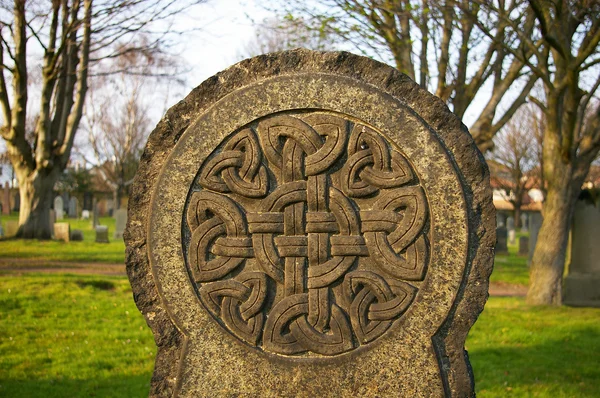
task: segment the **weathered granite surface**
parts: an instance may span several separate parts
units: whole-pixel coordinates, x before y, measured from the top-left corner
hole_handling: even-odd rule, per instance
[[[472,373],[464,347],[466,336],[486,301],[495,241],[495,218],[487,166],[463,124],[440,101],[390,66],[347,53],[296,50],[256,57],[233,66],[202,83],[189,96],[168,111],[149,138],[132,188],[126,232],[127,269],[137,304],[154,333],[158,351],[151,387],[151,396],[298,396],[366,397],[387,396],[473,396]]]

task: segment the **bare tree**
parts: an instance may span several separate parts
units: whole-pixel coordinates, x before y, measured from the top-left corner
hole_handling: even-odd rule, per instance
[[[517,3],[501,1],[500,16],[483,9],[477,3],[466,0],[326,0],[314,3],[297,0],[285,0],[276,9],[287,15],[291,15],[311,28],[329,35],[334,35],[349,43],[365,53],[393,63],[398,69],[447,102],[458,117],[463,118],[469,107],[480,93],[486,82],[490,82],[491,93],[470,129],[477,144],[484,151],[493,148],[492,138],[526,100],[530,91],[538,77],[529,73],[527,62],[532,55],[531,49],[517,42],[517,47],[523,57],[517,57],[503,47],[503,43],[515,41],[516,34],[510,30],[510,24],[502,17],[512,15]],[[524,15],[522,23],[526,29],[532,30],[534,17]],[[520,86],[518,95],[509,98],[506,94],[516,85]],[[495,33],[490,37],[478,27],[481,23]]]
[[[88,80],[91,73],[110,73],[110,60],[128,54],[143,53],[149,56],[162,52],[168,41],[169,22],[173,16],[203,0],[141,0],[135,1],[101,0],[55,0],[51,1],[15,0],[11,6],[8,2],[0,3],[0,105],[3,122],[0,133],[6,143],[8,154],[18,179],[21,201],[18,237],[46,239],[50,237],[49,212],[54,184],[69,161],[76,133],[82,117],[84,103],[88,89]],[[30,99],[39,101],[37,122],[30,135],[26,128],[28,103]],[[40,63],[31,68],[29,64],[41,52]],[[133,75],[139,71],[129,70]]]
[[[310,48],[308,49],[323,51],[332,49],[334,45],[332,38],[323,31],[317,31],[309,29],[303,21],[294,19],[277,19],[269,18],[262,23],[256,25],[255,36],[248,40],[238,54],[238,59],[248,58],[267,53],[288,50],[299,47]]]
[[[145,79],[139,76],[133,77],[121,73],[108,79],[100,79],[96,87],[90,90],[89,99],[86,108],[85,129],[88,133],[83,148],[77,148],[77,153],[96,168],[96,169],[114,190],[114,199],[116,208],[120,208],[122,198],[133,179],[147,138],[151,130],[152,124],[149,115],[149,103],[142,98],[149,94],[145,88]]]
[[[515,115],[494,138],[495,147],[491,157],[500,164],[505,171],[506,176],[497,174],[497,182],[505,194],[505,199],[513,205],[515,226],[520,227],[521,208],[525,196],[535,180],[530,174],[538,165],[535,152],[536,146],[535,127],[527,109],[522,107]]]
[[[593,100],[600,84],[600,74],[597,69],[600,64],[600,3],[593,0],[570,1],[566,0],[530,0],[516,2],[515,13],[504,17],[496,2],[481,1],[481,7],[502,17],[516,36],[520,47],[534,55],[530,58],[524,57],[522,51],[505,43],[504,48],[525,63],[544,85],[544,98],[531,98],[539,107],[545,118],[543,157],[543,176],[548,189],[543,208],[544,220],[540,230],[531,265],[530,286],[526,301],[531,304],[560,304],[562,299],[561,290],[569,231],[576,201],[591,164],[600,150],[600,106]],[[534,18],[534,30],[527,29],[520,21]],[[494,35],[493,30],[486,30],[489,37]],[[514,14],[525,16],[519,20]]]

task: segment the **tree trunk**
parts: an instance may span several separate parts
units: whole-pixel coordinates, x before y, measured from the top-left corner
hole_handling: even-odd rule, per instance
[[[514,211],[514,223],[515,229],[519,229],[522,227],[521,218],[521,214],[520,203],[519,206],[515,206]]]
[[[58,172],[53,170],[48,174],[36,172],[31,175],[19,179],[20,206],[19,221],[20,226],[17,235],[18,238],[31,239],[51,239],[50,211],[53,199],[53,190],[57,177]]]
[[[564,168],[564,173],[554,180],[562,180],[561,182],[555,181],[549,187],[543,209],[544,220],[540,229],[530,269],[530,284],[526,300],[529,305],[562,305],[562,284],[569,233],[575,202],[578,196],[581,184],[572,180],[572,174]]]

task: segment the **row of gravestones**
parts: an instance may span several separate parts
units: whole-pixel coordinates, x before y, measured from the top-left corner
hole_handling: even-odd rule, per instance
[[[59,213],[54,210],[50,210],[50,224],[53,228],[52,234],[56,240],[62,240],[66,242],[72,241],[79,241],[83,240],[83,234],[81,230],[75,230],[71,231],[69,223],[57,223]],[[118,209],[115,213],[115,228],[114,239],[122,239],[127,220],[127,209]],[[0,237],[4,236],[9,237],[15,236],[18,230],[19,222],[11,220],[6,222],[6,231],[2,231],[2,227],[0,224]],[[95,241],[101,243],[109,243],[108,232],[108,226],[100,225],[95,226],[96,237]]]
[[[79,213],[79,203],[77,197],[71,197],[69,200],[67,214],[69,218],[77,218]],[[54,200],[54,210],[56,213],[56,219],[60,220],[64,219],[65,214],[64,213],[64,201],[61,196],[57,196]]]
[[[529,237],[523,236],[519,238],[519,255],[528,256],[528,262],[531,261],[537,240],[537,238],[543,219],[540,213],[531,213],[527,219],[529,226]],[[510,216],[507,220],[506,227],[502,224],[497,227],[496,232],[497,239],[496,250],[497,254],[508,254],[508,243],[512,244],[516,243],[516,234],[514,226],[514,219]]]

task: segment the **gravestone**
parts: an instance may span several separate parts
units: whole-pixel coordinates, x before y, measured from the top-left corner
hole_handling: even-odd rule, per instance
[[[466,129],[441,101],[389,66],[347,53],[329,53],[295,50],[248,59],[208,80],[170,110],[151,135],[132,187],[126,233],[128,272],[136,301],[155,335],[158,351],[150,395],[184,396],[336,396],[473,396],[473,378],[464,346],[467,333],[484,306],[493,259],[495,216],[487,166]]]
[[[5,225],[6,225],[5,237],[12,237],[16,235],[18,231],[19,226],[18,221],[14,221],[10,220],[12,221],[6,221]]]
[[[563,302],[568,305],[600,307],[600,207],[582,199],[576,203],[571,234],[570,262],[567,275],[564,282]]]
[[[2,225],[0,221],[0,238],[4,237],[4,230]]]
[[[503,226],[505,226],[505,217],[502,213],[498,212],[496,214],[496,223],[498,227]]]
[[[82,214],[82,219],[87,220],[89,220],[90,216],[90,211],[88,210],[83,210],[81,214]]]
[[[498,227],[496,230],[496,240],[495,253],[498,254],[508,254],[507,240],[508,238],[508,232],[506,228],[502,226],[503,227]]]
[[[96,238],[95,237],[95,242],[100,243],[109,243],[108,234],[108,226],[101,225],[97,225],[95,228]]]
[[[529,238],[530,238],[529,242],[529,246],[528,265],[530,265],[532,260],[535,248],[537,242],[537,238],[543,221],[543,218],[540,212],[531,212],[529,218],[529,225],[530,233]]]
[[[59,240],[61,240],[65,242],[69,242],[71,233],[70,232],[70,224],[68,223],[54,223],[54,239]]]
[[[526,256],[529,254],[529,237],[525,236],[521,236],[519,239],[519,255]]]
[[[78,229],[73,229],[75,230],[71,231],[70,237],[72,241],[82,241],[84,240],[84,236],[82,231]]]
[[[125,229],[127,221],[127,210],[125,209],[119,209],[115,211],[115,229],[114,238],[117,239],[122,239],[123,237],[123,233]]]
[[[9,215],[11,210],[10,205],[10,187],[8,182],[5,182],[5,184],[3,190],[3,200],[2,213],[5,215]]]
[[[54,233],[54,225],[56,221],[56,214],[54,210],[55,209],[50,209],[49,213],[50,227],[51,231],[51,235],[54,239],[55,234]]]
[[[72,197],[69,199],[68,216],[71,218],[77,218],[78,216],[78,200],[76,197]]]
[[[528,232],[528,217],[527,213],[522,213],[521,216],[521,231],[524,232]]]
[[[513,217],[509,217],[507,220],[506,226],[508,233],[508,241],[512,246],[516,243],[515,239],[516,235],[515,226]]]
[[[64,204],[63,199],[61,196],[57,196],[54,200],[54,208],[56,216],[56,220],[63,220],[64,218]]]

